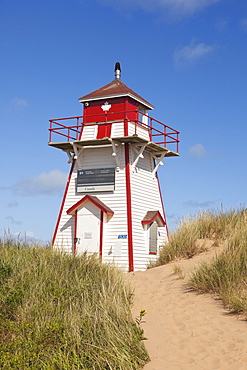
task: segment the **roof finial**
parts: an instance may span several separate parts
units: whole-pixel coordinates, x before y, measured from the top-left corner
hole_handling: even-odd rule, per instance
[[[115,64],[115,71],[114,69],[115,73],[115,77],[116,79],[120,79],[121,75],[121,69],[120,64],[121,63],[117,62]]]

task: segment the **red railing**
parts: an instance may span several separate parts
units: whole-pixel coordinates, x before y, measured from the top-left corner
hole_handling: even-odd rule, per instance
[[[133,111],[126,112],[108,113],[90,116],[81,116],[53,119],[49,120],[50,124],[49,133],[49,142],[61,142],[61,135],[65,140],[62,142],[80,140],[83,126],[90,125],[103,125],[107,123],[117,123],[121,122],[125,124],[131,123],[135,125],[135,134],[137,134],[137,128],[140,127],[147,129],[149,133],[150,141],[167,148],[167,145],[174,144],[176,149],[175,150],[178,154],[179,136],[179,132],[176,130],[153,118],[141,112]],[[114,119],[114,115],[121,116],[121,114],[123,118]],[[138,118],[133,120],[133,113],[135,113]],[[106,118],[102,122],[102,115]],[[127,117],[131,115],[131,119]],[[67,121],[69,121],[69,125],[67,125]]]

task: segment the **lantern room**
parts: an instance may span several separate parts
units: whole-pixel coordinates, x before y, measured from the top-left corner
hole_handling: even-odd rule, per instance
[[[120,124],[125,120],[147,124],[147,119],[148,111],[154,108],[153,106],[125,85],[120,78],[120,64],[116,62],[115,71],[115,79],[107,85],[95,91],[80,98],[79,102],[83,103],[84,107],[84,124],[95,123],[98,125],[96,138],[99,139],[106,137],[111,137],[112,123],[119,121]]]

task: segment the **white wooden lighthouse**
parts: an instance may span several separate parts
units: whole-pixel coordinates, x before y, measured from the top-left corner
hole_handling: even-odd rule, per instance
[[[78,254],[85,253],[97,253],[103,262],[113,262],[126,271],[144,270],[150,261],[157,259],[159,253],[159,249],[167,239],[167,226],[157,172],[165,157],[178,156],[178,136],[179,132],[149,116],[148,112],[154,108],[151,104],[124,84],[120,77],[121,73],[120,64],[116,62],[115,71],[115,79],[105,86],[79,99],[83,106],[83,116],[64,118],[50,120],[50,132],[49,145],[60,149],[67,153],[71,167],[53,237],[53,246],[68,252]]]

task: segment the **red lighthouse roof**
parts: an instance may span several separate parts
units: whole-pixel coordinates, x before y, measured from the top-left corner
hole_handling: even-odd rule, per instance
[[[153,105],[148,102],[139,95],[136,93],[122,82],[119,76],[121,75],[117,74],[115,75],[119,77],[117,77],[110,83],[84,96],[80,98],[79,97],[79,102],[83,103],[88,101],[106,99],[118,97],[123,97],[127,96],[130,97],[143,105],[148,109],[153,109],[154,107]]]

